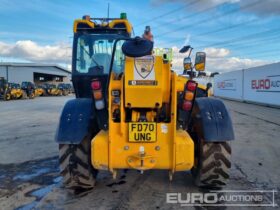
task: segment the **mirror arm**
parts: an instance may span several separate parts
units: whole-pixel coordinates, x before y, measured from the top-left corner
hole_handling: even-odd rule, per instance
[[[120,38],[116,39],[113,46],[111,59],[110,66],[108,74],[107,84],[106,85],[106,89],[104,90],[108,90],[107,93],[107,97],[109,93],[109,87],[108,89],[109,85],[111,76],[113,66],[115,53],[116,49],[117,43],[122,40],[129,40],[132,38],[128,38],[122,37],[124,38]]]
[[[188,57],[190,57],[191,54],[193,49],[191,46],[190,48]]]

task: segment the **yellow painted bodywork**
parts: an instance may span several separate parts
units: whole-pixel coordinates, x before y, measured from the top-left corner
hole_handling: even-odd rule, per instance
[[[48,94],[50,95],[57,96],[62,95],[62,91],[57,88],[52,88],[48,90]]]
[[[113,20],[107,23],[107,22],[102,24],[103,27],[115,28],[113,27],[117,24],[123,23],[125,25],[126,29],[127,32],[130,33],[132,32],[132,26],[128,20],[126,19],[115,19],[117,20]],[[78,24],[82,23],[88,25],[88,27],[93,28],[94,30],[95,26],[95,23],[89,20],[79,19],[75,20],[74,23],[73,29],[74,33],[76,33],[78,28]]]
[[[171,73],[169,64],[163,64],[161,56],[155,56],[154,68],[156,73],[155,78],[157,84],[156,86],[148,85],[128,85],[129,81],[134,81],[134,59],[128,57],[126,58],[125,73],[125,106],[128,106],[129,103],[131,107],[140,108],[151,108],[156,107],[157,103],[161,108],[162,103],[169,103],[170,95],[170,77]],[[148,80],[143,80],[146,81]]]
[[[42,88],[36,88],[35,91],[35,95],[38,96],[42,96],[44,93],[44,89]]]
[[[19,88],[12,88],[10,92],[11,97],[15,99],[20,99],[23,95],[23,90]]]
[[[158,169],[166,169],[172,171],[170,172],[189,170],[193,167],[194,161],[194,142],[186,131],[176,128],[177,102],[177,91],[184,91],[184,86],[187,80],[178,76],[170,70],[170,63],[163,63],[163,59],[159,56],[155,58],[155,77],[157,81],[157,86],[145,86],[145,85],[130,87],[127,80],[132,79],[133,71],[133,58],[126,58],[124,77],[119,80],[112,75],[110,80],[109,89],[109,93],[113,90],[119,90],[121,99],[119,105],[113,103],[114,97],[110,93],[108,99],[109,104],[108,108],[109,114],[109,127],[108,131],[101,130],[91,141],[91,160],[94,168],[101,170],[110,170],[113,174],[116,169],[128,169],[130,168],[139,170]],[[157,141],[148,143],[128,142],[129,134],[128,122],[125,121],[125,105],[129,99],[132,108],[150,105],[151,110],[147,112],[146,117],[149,122],[154,122],[155,111],[153,110],[156,102],[160,103],[160,107],[164,103],[170,104],[170,122],[164,122],[156,123],[157,128],[156,131]],[[120,108],[121,117],[120,122],[114,122],[112,115],[114,109]],[[139,116],[138,110],[132,112],[132,122],[136,122]]]

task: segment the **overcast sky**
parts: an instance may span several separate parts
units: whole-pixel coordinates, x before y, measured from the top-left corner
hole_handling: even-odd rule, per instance
[[[73,20],[81,17],[85,14],[89,14],[93,17],[103,17],[107,15],[107,4],[110,3],[110,17],[119,17],[120,12],[126,12],[129,20],[133,23],[135,35],[142,35],[145,26],[150,25],[154,35],[156,47],[172,47],[174,51],[174,68],[182,70],[182,60],[185,55],[179,55],[178,50],[185,44],[191,44],[195,51],[207,51],[207,70],[212,72],[217,71],[222,72],[240,69],[280,61],[280,0],[151,0],[133,0],[96,1],[92,0],[30,0],[26,1],[20,0],[0,0],[0,61],[58,63],[66,66],[70,64]]]

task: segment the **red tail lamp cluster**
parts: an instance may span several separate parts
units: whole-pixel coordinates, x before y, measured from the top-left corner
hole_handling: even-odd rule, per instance
[[[95,100],[95,106],[97,110],[100,110],[104,108],[105,106],[103,97],[102,90],[101,82],[98,80],[93,80],[91,83],[91,85],[93,97]]]
[[[184,92],[184,98],[182,108],[185,111],[190,111],[192,109],[193,103],[194,98],[196,89],[197,87],[197,83],[195,81],[189,80],[186,84]]]

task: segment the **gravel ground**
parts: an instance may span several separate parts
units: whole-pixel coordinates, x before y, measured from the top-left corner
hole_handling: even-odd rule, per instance
[[[179,172],[175,174],[172,182],[168,181],[168,171],[148,171],[141,175],[136,171],[130,170],[120,171],[117,180],[113,180],[109,172],[102,172],[98,175],[97,184],[94,190],[78,194],[74,194],[61,186],[61,178],[58,171],[58,156],[57,144],[53,141],[60,113],[66,101],[72,97],[44,97],[31,100],[23,100],[4,102],[0,101],[0,205],[0,209],[110,209],[187,209],[237,209],[237,207],[205,207],[196,206],[192,207],[183,207],[178,204],[166,204],[166,192],[181,193],[200,192],[202,191],[194,186],[189,172]],[[228,184],[224,190],[280,190],[280,183],[279,179],[280,173],[279,165],[280,149],[280,109],[266,107],[225,100],[227,106],[231,114],[235,129],[236,141],[232,142],[232,152],[233,150],[231,177]],[[280,200],[279,193],[275,193],[275,201],[279,206]],[[265,202],[270,202],[271,197],[268,191]],[[242,209],[254,209],[254,207],[238,207]],[[274,209],[271,207],[260,207],[257,209]]]

